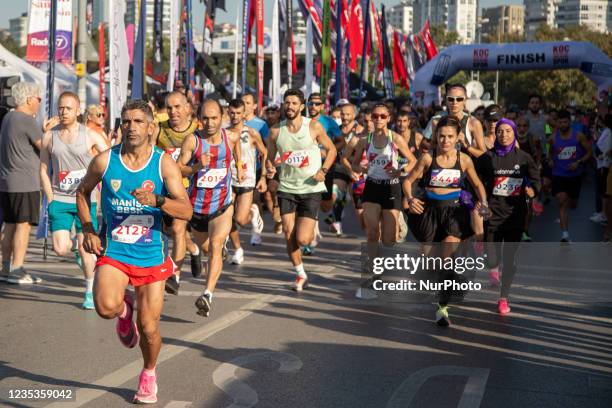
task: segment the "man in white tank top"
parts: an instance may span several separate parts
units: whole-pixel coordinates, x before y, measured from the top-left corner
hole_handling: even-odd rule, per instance
[[[58,256],[65,256],[71,252],[72,246],[71,231],[74,225],[76,229],[78,242],[78,250],[86,283],[85,299],[82,305],[84,309],[94,309],[93,298],[93,273],[96,261],[95,256],[88,253],[83,249],[83,238],[82,227],[77,215],[76,198],[76,191],[94,155],[108,149],[108,144],[105,138],[98,133],[89,129],[77,122],[77,118],[80,113],[80,104],[78,96],[71,92],[65,92],[58,98],[59,125],[44,134],[42,144],[40,173],[42,189],[48,201],[48,212],[53,243],[53,249]],[[97,220],[95,203],[92,207],[92,219]],[[94,191],[92,202],[96,201],[98,192]]]
[[[241,99],[235,99],[229,102],[228,113],[230,120],[230,125],[227,129],[230,133],[240,138],[242,167],[245,171],[246,177],[241,183],[237,178],[236,162],[232,162],[232,186],[235,208],[230,238],[235,249],[235,253],[230,260],[232,264],[242,264],[244,260],[244,252],[241,246],[238,228],[251,223],[253,235],[260,235],[263,229],[264,224],[257,205],[253,203],[254,189],[263,194],[266,190],[266,175],[265,166],[262,166],[262,173],[258,181],[256,177],[256,164],[259,156],[263,165],[267,157],[267,150],[259,133],[244,123],[245,105]]]

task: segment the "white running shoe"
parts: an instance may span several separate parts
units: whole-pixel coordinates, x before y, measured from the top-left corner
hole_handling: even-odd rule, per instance
[[[255,204],[252,204],[251,209],[251,213],[252,217],[251,219],[252,229],[254,233],[260,234],[263,230],[264,226],[264,222],[261,216],[259,211],[259,207]]]
[[[232,257],[231,256],[230,262],[231,264],[238,265],[242,264],[244,261],[244,251],[242,248],[238,248],[240,249],[237,249]]]
[[[342,223],[337,221],[332,224],[335,231],[335,233],[337,236],[341,236],[342,234]]]
[[[602,213],[594,213],[590,218],[591,221],[597,223],[601,223],[607,220],[606,216]]]
[[[262,241],[261,234],[254,232],[252,232],[250,241],[251,245],[256,246],[257,246],[262,244]]]
[[[408,227],[405,220],[403,213],[400,213],[399,216],[398,220],[399,226],[399,232],[400,236],[398,241],[400,242],[404,242],[408,233]]]

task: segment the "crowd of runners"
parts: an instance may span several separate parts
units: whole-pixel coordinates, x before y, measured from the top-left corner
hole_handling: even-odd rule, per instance
[[[179,90],[158,96],[154,101],[131,100],[122,109],[120,127],[105,132],[104,110],[94,105],[81,113],[77,94],[62,92],[57,101],[58,115],[44,121],[42,129],[35,117],[41,102],[39,86],[21,81],[12,90],[18,107],[3,118],[0,134],[0,208],[3,212],[1,281],[16,284],[37,284],[42,280],[25,269],[31,227],[39,224],[43,197],[53,250],[59,257],[74,254],[86,280],[82,308],[95,310],[104,319],[116,319],[116,332],[125,347],[141,346],[144,362],[135,402],[150,403],[157,401],[156,363],[161,346],[159,323],[165,293],[179,294],[182,268],[188,254],[192,277],[204,277],[205,287],[195,302],[195,313],[209,317],[224,263],[243,264],[256,254],[265,230],[283,235],[294,274],[291,289],[301,293],[309,284],[307,257],[322,243],[322,228],[342,238],[345,207],[352,205],[367,242],[366,274],[382,249],[406,240],[417,240],[426,255],[452,256],[467,244],[475,254],[489,253],[487,268],[491,284],[500,287],[498,313],[510,314],[509,293],[516,270],[513,260],[521,241],[531,241],[530,221],[544,211],[558,211],[560,245],[571,245],[570,225],[586,220],[572,220],[571,211],[577,206],[584,177],[594,177],[596,188],[591,221],[602,225],[602,240],[611,239],[612,173],[607,172],[612,161],[612,120],[606,94],[594,112],[583,113],[575,109],[546,109],[542,97],[532,94],[526,107],[490,105],[468,112],[466,89],[462,84],[447,84],[443,106],[415,107],[408,101],[392,100],[356,105],[341,99],[326,116],[326,100],[315,92],[306,99],[299,89],[285,91],[281,104],[268,104],[257,117],[257,98],[249,93],[224,105],[210,98],[196,103]],[[451,291],[440,290],[434,321],[440,326],[450,326],[448,307]],[[376,298],[372,277],[355,284],[357,298]],[[239,230],[251,231],[249,246],[240,240]],[[268,212],[272,224],[264,225],[264,212]],[[127,289],[130,284],[135,290],[135,300]]]

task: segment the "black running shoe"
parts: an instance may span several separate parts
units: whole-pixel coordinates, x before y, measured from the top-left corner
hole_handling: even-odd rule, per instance
[[[174,274],[168,278],[165,283],[165,289],[166,293],[174,295],[178,295],[180,285],[178,280]]]
[[[191,254],[191,271],[194,278],[199,278],[202,274],[202,259],[201,255],[202,253],[201,251],[196,255]]]
[[[211,302],[210,295],[204,294],[203,294],[196,300],[195,304],[198,309],[197,314],[204,317],[208,317],[210,313],[211,307]]]

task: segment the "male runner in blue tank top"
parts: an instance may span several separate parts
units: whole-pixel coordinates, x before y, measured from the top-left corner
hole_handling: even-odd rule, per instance
[[[568,229],[569,223],[569,209],[576,209],[581,188],[584,165],[589,162],[592,157],[592,149],[585,135],[571,128],[571,114],[566,110],[560,110],[557,116],[557,130],[549,141],[551,148],[549,165],[552,169],[552,192],[559,204],[560,225],[562,230],[561,243],[571,243]]]
[[[94,287],[94,300],[97,313],[104,319],[117,319],[116,331],[122,344],[130,349],[139,342],[139,332],[143,334],[140,345],[144,361],[144,366],[139,379],[139,387],[133,399],[138,403],[156,403],[157,386],[155,368],[161,345],[159,322],[163,304],[165,280],[174,272],[174,265],[167,252],[167,241],[162,228],[162,212],[177,219],[188,220],[192,217],[192,208],[183,184],[179,168],[172,158],[161,150],[148,144],[155,127],[152,110],[145,101],[135,100],[126,102],[121,113],[123,142],[93,159],[77,192],[77,204],[79,217],[83,226],[84,248],[99,257],[96,267]],[[90,213],[90,194],[99,182],[103,183],[101,200],[103,220],[100,236],[96,235]],[[134,299],[126,291],[128,284],[134,286],[138,302],[136,322],[132,321]]]

